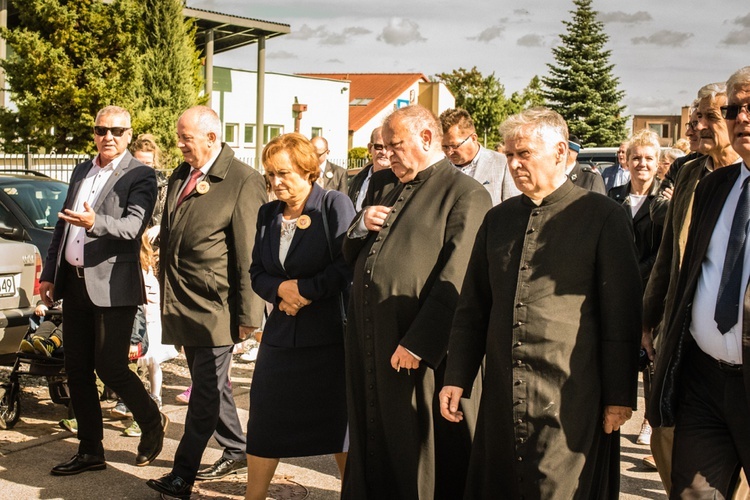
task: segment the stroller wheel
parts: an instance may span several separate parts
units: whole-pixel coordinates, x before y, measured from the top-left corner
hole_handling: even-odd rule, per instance
[[[7,387],[3,387],[0,391],[3,395],[0,399],[0,426],[3,422],[6,428],[10,429],[17,423],[20,417],[20,394],[16,391],[12,391]]]

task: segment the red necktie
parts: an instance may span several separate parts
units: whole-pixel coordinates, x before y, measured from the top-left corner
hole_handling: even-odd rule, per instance
[[[193,192],[198,181],[198,178],[202,175],[202,171],[198,169],[192,169],[191,176],[187,184],[180,195],[177,201],[175,208],[179,207],[186,197]]]

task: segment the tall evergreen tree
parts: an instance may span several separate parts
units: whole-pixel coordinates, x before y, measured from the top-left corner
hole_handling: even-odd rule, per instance
[[[92,127],[96,111],[106,105],[115,103],[131,109],[138,106],[136,91],[141,80],[138,51],[133,43],[133,30],[137,23],[136,13],[131,2],[118,1],[108,6],[99,0],[12,0],[18,10],[20,26],[16,29],[1,32],[11,50],[8,59],[0,62],[5,70],[12,100],[17,109],[0,109],[0,136],[3,141],[2,148],[9,153],[41,150],[64,152],[93,152]]]
[[[142,11],[142,29],[139,33],[138,47],[142,57],[142,107],[135,111],[137,126],[136,133],[145,132],[151,133],[160,139],[162,146],[169,150],[176,146],[176,133],[175,124],[181,112],[197,103],[203,84],[201,72],[200,55],[195,46],[195,26],[193,20],[185,20],[182,13],[184,0],[140,0],[139,4]]]
[[[572,20],[562,22],[567,28],[567,33],[559,35],[562,43],[552,50],[556,64],[548,64],[550,74],[542,79],[545,88],[544,95],[552,107],[566,119],[571,133],[576,135],[588,146],[615,146],[627,136],[625,125],[628,117],[622,114],[626,107],[620,104],[625,92],[617,89],[620,80],[612,75],[613,65],[609,64],[610,50],[603,49],[608,39],[602,23],[596,19],[597,12],[592,10],[592,0],[572,0],[577,10],[571,11]]]
[[[507,116],[505,90],[502,84],[493,73],[486,77],[474,67],[470,70],[460,68],[449,73],[442,73],[435,76],[437,80],[443,82],[456,98],[456,106],[467,110],[471,116],[480,139],[486,144],[494,144],[499,138],[498,127]]]
[[[98,0],[11,0],[19,11],[19,27],[1,32],[10,47],[8,58],[0,63],[6,71],[7,81],[15,108],[0,109],[0,139],[6,152],[46,151],[91,153],[95,152],[91,128],[97,111],[108,104],[121,105],[132,113],[134,133],[148,132],[157,136],[167,148],[175,145],[175,121],[180,112],[197,102],[201,83],[199,56],[194,45],[194,27],[182,17],[183,0],[114,0],[110,5]]]

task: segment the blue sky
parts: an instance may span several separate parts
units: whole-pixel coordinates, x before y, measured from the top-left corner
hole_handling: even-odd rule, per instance
[[[476,66],[485,76],[493,72],[506,88],[506,95],[523,88],[534,75],[547,75],[547,63],[553,62],[551,49],[559,43],[559,35],[566,30],[561,20],[569,19],[574,6],[571,0],[528,0],[512,4],[476,0],[417,2],[389,0],[374,1],[224,0],[188,0],[188,6],[288,24],[293,33],[267,41],[266,71],[286,73],[329,72],[420,72],[429,75]],[[593,7],[599,14],[609,38],[610,61],[626,95],[624,102],[629,114],[679,114],[680,107],[691,103],[699,87],[706,83],[725,80],[735,70],[750,63],[750,3],[744,0],[661,2],[650,0],[594,0]],[[252,46],[216,56],[215,64],[254,70],[257,50]]]

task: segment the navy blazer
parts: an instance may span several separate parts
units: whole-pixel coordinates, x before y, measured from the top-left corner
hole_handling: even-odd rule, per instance
[[[314,183],[302,213],[310,217],[311,223],[307,229],[296,228],[284,265],[279,260],[280,237],[284,202],[276,200],[262,206],[258,214],[256,237],[250,270],[253,290],[274,307],[268,318],[264,329],[263,342],[278,347],[299,347],[336,344],[344,341],[340,302],[340,294],[344,292],[344,305],[348,300],[348,290],[352,277],[351,270],[344,261],[341,251],[343,239],[355,214],[352,202],[344,193],[329,190],[325,201],[329,229],[332,242],[334,259],[332,260],[323,224],[321,211],[325,190]],[[280,302],[277,292],[280,283],[297,278],[300,294],[313,302],[301,309],[296,316],[288,316],[277,307]]]

